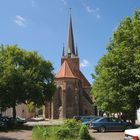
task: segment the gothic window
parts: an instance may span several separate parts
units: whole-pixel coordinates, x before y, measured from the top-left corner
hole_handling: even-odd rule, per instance
[[[87,115],[88,111],[86,109],[85,111],[85,115]]]
[[[59,107],[62,106],[62,89],[63,88],[59,87],[58,92],[58,105]]]
[[[73,97],[73,91],[69,86],[66,93],[66,101],[67,107],[72,107]]]
[[[77,105],[78,103],[78,98],[76,94],[75,96],[75,101]]]

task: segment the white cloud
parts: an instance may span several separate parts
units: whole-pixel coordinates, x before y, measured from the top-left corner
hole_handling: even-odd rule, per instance
[[[87,12],[89,13],[93,13],[95,11],[89,6],[85,6]]]
[[[80,67],[86,67],[90,66],[90,62],[88,60],[84,59],[83,60],[80,64]]]
[[[61,1],[65,6],[67,3],[67,1],[65,0],[61,0]]]
[[[84,4],[82,5],[84,6],[87,13],[92,14],[98,19],[100,19],[101,18],[100,13],[100,9],[98,8],[92,8],[91,6]]]
[[[22,27],[26,25],[26,19],[19,15],[15,16],[15,19],[13,20],[15,24],[16,23],[19,27],[20,26]]]

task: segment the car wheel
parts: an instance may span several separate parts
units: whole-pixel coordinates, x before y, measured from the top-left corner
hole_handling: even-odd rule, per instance
[[[104,133],[106,129],[105,128],[104,126],[101,126],[99,129],[100,132]]]

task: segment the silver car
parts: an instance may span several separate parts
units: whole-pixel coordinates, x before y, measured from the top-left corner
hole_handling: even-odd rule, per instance
[[[140,128],[136,128],[138,129],[131,129],[125,130],[125,133],[124,131],[125,135],[125,136],[124,140],[140,140]]]

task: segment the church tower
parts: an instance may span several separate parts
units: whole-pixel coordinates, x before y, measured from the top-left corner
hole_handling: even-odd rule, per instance
[[[72,19],[70,14],[70,19],[69,23],[68,34],[67,42],[66,51],[63,46],[63,54],[61,60],[61,66],[65,60],[69,63],[74,71],[79,71],[79,59],[78,55],[78,51],[77,47],[75,51],[74,40],[73,32],[72,23]]]
[[[89,95],[90,90],[91,88],[90,84],[80,70],[78,51],[78,48],[74,46],[74,38],[72,24],[72,18],[70,14],[70,17],[68,31],[67,44],[65,49],[63,46],[61,61],[61,65],[60,69],[56,75],[55,78],[55,83],[57,87],[57,90],[53,97],[53,100],[51,104],[47,104],[49,105],[45,107],[47,107],[49,111],[46,110],[46,116],[51,116],[52,119],[65,118],[71,118],[76,115],[92,115],[94,110],[93,111],[92,101]]]

